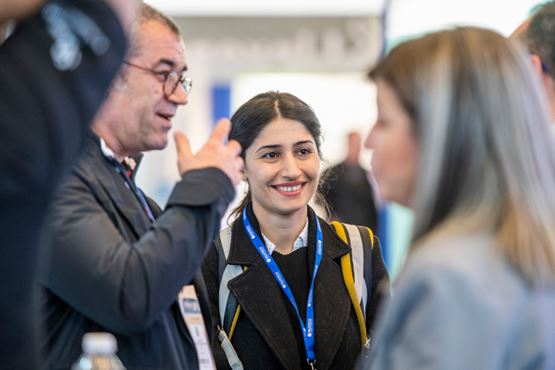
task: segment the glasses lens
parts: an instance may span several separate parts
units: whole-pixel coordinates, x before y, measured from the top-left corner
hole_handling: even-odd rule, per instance
[[[182,79],[182,85],[186,93],[187,93],[188,95],[192,88],[192,78],[188,76],[187,76]]]
[[[180,83],[184,90],[186,94],[190,94],[189,93],[192,87],[192,80],[189,76],[184,77],[180,77],[176,72],[171,72],[165,81],[163,86],[165,95],[168,96],[172,95],[175,91]]]

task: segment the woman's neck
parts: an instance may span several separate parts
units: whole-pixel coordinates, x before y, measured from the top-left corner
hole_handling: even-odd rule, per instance
[[[288,254],[292,252],[295,241],[305,226],[307,218],[307,207],[291,214],[285,215],[267,212],[267,211],[253,202],[253,211],[258,221],[261,231],[275,246],[275,250],[281,254]]]

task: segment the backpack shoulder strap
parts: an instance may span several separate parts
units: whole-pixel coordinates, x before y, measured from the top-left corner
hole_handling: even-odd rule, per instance
[[[227,264],[227,259],[229,255],[231,246],[232,227],[230,226],[220,231],[216,244],[218,253],[219,291],[219,316],[220,320],[219,327],[218,339],[223,350],[229,365],[232,370],[243,370],[243,366],[231,342],[231,340],[240,312],[240,307],[235,298],[229,293],[228,282],[235,277],[242,273],[242,268],[238,265],[231,265]]]
[[[235,318],[238,314],[239,307],[235,298],[229,293],[228,282],[243,272],[242,266],[236,265],[231,265],[227,264],[227,259],[229,255],[231,243],[231,226],[220,231],[219,237],[216,244],[218,247],[220,280],[219,289],[219,312],[220,324],[225,331],[229,333]],[[230,338],[232,333],[231,331]]]
[[[341,259],[341,266],[344,282],[348,292],[356,314],[361,336],[361,342],[363,347],[367,341],[367,334],[365,318],[365,310],[368,292],[366,281],[364,278],[364,270],[365,260],[370,260],[365,258],[365,250],[368,245],[367,241],[370,241],[370,251],[366,251],[370,253],[373,246],[373,233],[369,228],[340,223],[336,221],[332,221],[331,223],[337,235],[347,244],[351,246],[351,252],[345,255]]]

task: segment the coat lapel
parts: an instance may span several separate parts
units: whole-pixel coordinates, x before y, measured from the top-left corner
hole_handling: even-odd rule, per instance
[[[129,227],[133,230],[137,239],[149,229],[150,225],[150,221],[132,191],[126,187],[125,182],[121,176],[114,168],[112,164],[104,157],[97,142],[92,139],[89,143],[90,146],[88,152],[92,157],[93,162],[95,165],[93,174],[100,184],[104,189],[118,211],[128,223]]]
[[[315,318],[316,323],[315,328],[316,341],[315,350],[317,362],[316,367],[320,370],[329,369],[336,355],[344,335],[351,312],[351,303],[343,280],[340,261],[341,256],[349,252],[349,247],[336,237],[335,233],[324,220],[320,220],[324,242],[324,256],[316,279],[314,296]],[[309,259],[312,258],[308,266],[312,266],[315,253],[315,244],[309,244]]]
[[[289,302],[275,280],[269,269],[253,247],[246,233],[241,218],[233,226],[231,248],[227,263],[248,266],[246,271],[229,282],[230,291],[281,363],[283,367],[288,369],[297,368],[299,363],[303,363],[305,359],[300,359],[297,351],[291,351],[291,343],[295,342],[296,330],[298,330],[298,323],[292,321],[288,310]],[[314,301],[316,326],[315,330],[316,338],[315,349],[318,369],[328,369],[339,347],[350,313],[350,302],[343,281],[338,258],[349,252],[349,247],[337,238],[334,232],[325,221],[321,220],[324,243],[324,254],[315,283]],[[315,252],[315,241],[316,229],[314,212],[309,208],[309,231],[308,250],[310,268],[309,275],[312,276]],[[249,219],[260,236],[260,228],[249,206]],[[335,292],[346,292],[339,295]]]
[[[291,322],[287,307],[290,304],[285,297],[270,271],[253,246],[246,232],[241,217],[233,224],[230,254],[228,258],[228,264],[247,266],[247,270],[229,282],[228,287],[242,309],[251,321],[284,368],[293,369],[298,367],[299,359],[296,351],[290,351],[291,343],[295,343],[295,323]],[[247,215],[257,233],[261,235],[257,220],[249,206]]]

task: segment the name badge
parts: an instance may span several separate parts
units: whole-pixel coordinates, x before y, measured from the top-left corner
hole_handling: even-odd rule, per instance
[[[199,303],[194,286],[192,285],[185,285],[178,294],[178,301],[181,313],[194,343],[196,349],[200,370],[214,370],[216,369],[214,360],[212,355],[210,343],[202,315]]]

